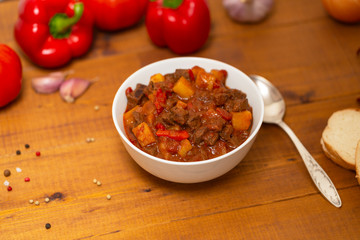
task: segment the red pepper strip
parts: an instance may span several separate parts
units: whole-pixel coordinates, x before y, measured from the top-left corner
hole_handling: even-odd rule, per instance
[[[206,0],[153,0],[149,2],[146,17],[146,25],[149,36],[155,45],[162,47],[168,46],[172,51],[178,54],[186,54],[194,52],[202,47],[207,40],[209,35],[211,22],[209,8]]]
[[[163,136],[171,138],[177,141],[180,141],[189,138],[189,135],[187,131],[183,130],[157,130],[156,135],[159,136]]]
[[[86,53],[91,46],[93,35],[93,14],[88,8],[84,8],[84,4],[79,0],[24,0],[19,2],[19,18],[16,23],[14,32],[16,40],[26,55],[36,64],[43,67],[50,68],[59,67],[66,64],[74,57],[78,57]]]
[[[224,109],[220,108],[216,108],[216,112],[219,113],[220,116],[224,119],[228,121],[232,119],[232,114],[227,111]]]
[[[164,93],[160,87],[156,92],[155,96],[155,100],[154,104],[156,108],[158,114],[160,114],[163,110],[164,108],[163,107],[166,103],[166,98],[167,100],[166,93],[165,91]]]
[[[193,81],[195,81],[195,77],[193,72],[190,68],[188,71],[190,80]]]

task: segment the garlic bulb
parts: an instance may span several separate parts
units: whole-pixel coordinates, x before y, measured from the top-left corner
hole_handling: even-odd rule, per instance
[[[274,0],[223,0],[223,5],[230,17],[234,20],[239,22],[250,23],[258,22],[264,19],[268,15],[274,4]]]
[[[60,86],[64,80],[66,76],[66,74],[62,72],[53,72],[46,76],[42,77],[37,77],[32,79],[32,86],[36,92],[45,94],[52,93],[58,90]]]
[[[90,85],[92,83],[88,80],[79,78],[70,78],[70,79],[63,82],[60,87],[60,94],[63,99],[67,102],[71,103],[75,101],[76,98],[83,94]]]

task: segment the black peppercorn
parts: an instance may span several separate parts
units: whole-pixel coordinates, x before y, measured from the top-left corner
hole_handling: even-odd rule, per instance
[[[4,176],[7,177],[11,175],[11,174],[10,170],[6,169],[5,171],[4,169]]]
[[[51,228],[51,224],[50,223],[46,223],[45,226],[46,229],[50,229]]]
[[[30,146],[29,144],[25,144],[25,148],[27,149],[31,147]]]
[[[16,152],[17,155],[20,155],[21,153],[20,149],[19,151],[18,149]]]

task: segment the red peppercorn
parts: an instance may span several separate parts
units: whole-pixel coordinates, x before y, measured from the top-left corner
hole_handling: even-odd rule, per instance
[[[38,150],[36,153],[36,156],[40,156],[41,154]]]
[[[7,190],[10,191],[12,191],[12,187],[10,186],[8,186]]]
[[[29,177],[25,177],[24,181],[27,182],[31,181],[30,180],[30,178]]]

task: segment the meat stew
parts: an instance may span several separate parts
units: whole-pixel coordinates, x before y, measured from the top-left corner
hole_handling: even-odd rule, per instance
[[[150,77],[149,85],[137,84],[135,89],[130,88],[126,89],[127,107],[123,118],[125,131],[128,138],[134,145],[149,154],[167,160],[184,162],[199,161],[217,157],[231,151],[241,145],[249,136],[252,126],[252,108],[248,102],[246,94],[237,89],[232,89],[226,86],[227,71],[213,69],[209,72],[198,66],[194,66],[190,69],[178,69],[174,72],[163,75],[158,73]]]

